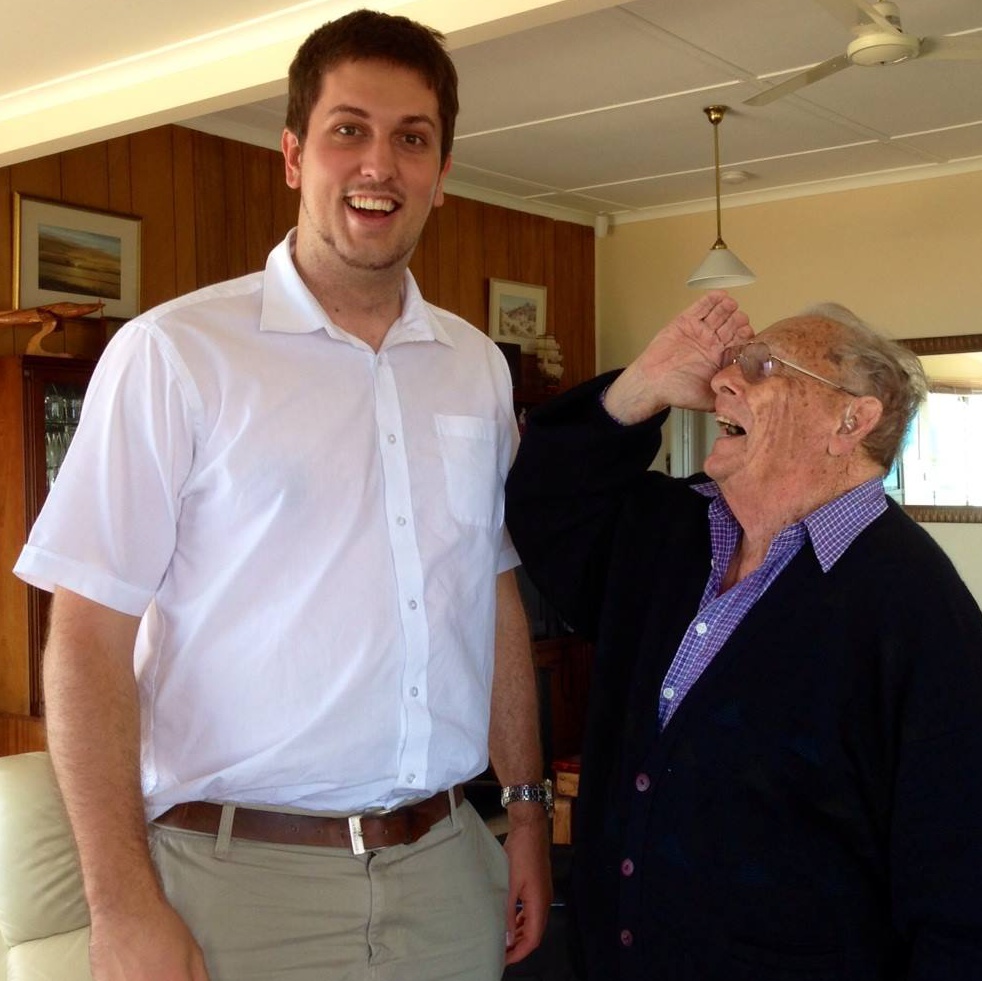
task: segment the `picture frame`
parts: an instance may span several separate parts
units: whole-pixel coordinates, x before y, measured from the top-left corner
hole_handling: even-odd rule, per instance
[[[527,284],[490,278],[489,301],[489,334],[492,340],[503,343],[519,343],[524,353],[535,353],[536,339],[546,334],[546,310],[547,290],[546,286]]]
[[[14,240],[13,301],[15,309],[26,309],[58,303],[103,303],[102,316],[130,319],[140,312],[141,219],[136,216],[105,211],[14,193]]]

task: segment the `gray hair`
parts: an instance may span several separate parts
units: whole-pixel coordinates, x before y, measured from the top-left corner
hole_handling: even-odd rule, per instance
[[[837,303],[824,303],[810,308],[804,315],[819,318],[838,327],[838,338],[833,344],[828,356],[840,368],[842,385],[856,393],[876,397],[883,406],[882,418],[874,430],[866,436],[863,445],[870,457],[888,471],[900,449],[907,430],[919,407],[926,397],[928,388],[922,365],[917,355],[901,344],[879,334],[847,308]]]

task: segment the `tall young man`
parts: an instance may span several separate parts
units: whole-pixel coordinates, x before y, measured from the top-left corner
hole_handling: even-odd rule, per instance
[[[282,979],[493,979],[537,945],[549,904],[546,815],[541,805],[521,800],[509,806],[511,829],[504,852],[461,795],[460,784],[492,762],[504,784],[536,785],[542,771],[528,636],[512,569],[518,561],[503,526],[503,483],[516,443],[508,369],[484,334],[423,300],[406,267],[432,207],[441,205],[457,108],[456,74],[437,34],[406,19],[359,10],[312,33],[293,60],[284,151],[287,183],[301,192],[298,227],[271,253],[265,271],[179,298],[137,318],[113,339],[93,379],[74,444],[16,569],[25,579],[55,591],[45,671],[50,750],[76,835],[92,917],[92,964],[95,981],[237,981]]]

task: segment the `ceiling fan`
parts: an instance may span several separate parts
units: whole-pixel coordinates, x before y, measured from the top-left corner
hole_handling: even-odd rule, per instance
[[[871,3],[866,0],[816,0],[852,30],[854,36],[846,51],[746,100],[745,104],[751,106],[765,105],[849,67],[888,65],[915,58],[930,59],[982,59],[982,34],[967,36],[918,37],[903,31],[898,5],[890,0]]]

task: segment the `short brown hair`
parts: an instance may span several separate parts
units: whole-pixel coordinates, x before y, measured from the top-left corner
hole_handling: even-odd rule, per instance
[[[310,114],[320,94],[323,75],[343,62],[363,60],[378,60],[416,71],[437,97],[441,127],[441,162],[445,162],[453,144],[455,123],[459,108],[456,69],[445,48],[443,35],[408,18],[362,9],[327,23],[311,33],[298,50],[289,69],[289,90],[286,126],[302,145],[305,141]]]

